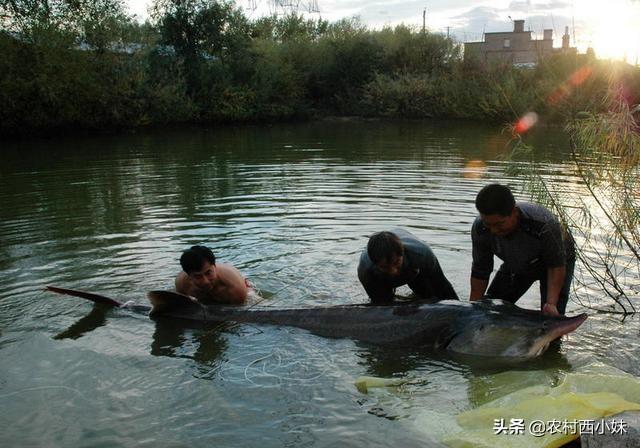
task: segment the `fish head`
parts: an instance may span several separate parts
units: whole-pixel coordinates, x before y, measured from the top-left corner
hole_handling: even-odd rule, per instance
[[[490,301],[490,303],[480,304],[480,312],[470,313],[459,325],[455,333],[447,346],[447,350],[455,354],[490,357],[517,360],[524,360],[534,358],[542,355],[553,341],[577,329],[587,318],[586,313],[571,317],[545,315],[540,311],[525,310],[507,302]]]

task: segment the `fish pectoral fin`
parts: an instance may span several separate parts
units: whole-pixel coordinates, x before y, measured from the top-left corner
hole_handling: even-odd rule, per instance
[[[190,296],[171,291],[156,290],[147,292],[147,296],[152,306],[150,313],[150,316],[158,315],[170,310],[178,308],[189,308],[196,307],[200,309],[202,306],[196,299]]]

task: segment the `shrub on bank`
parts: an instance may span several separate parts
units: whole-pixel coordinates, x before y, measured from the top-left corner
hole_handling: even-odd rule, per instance
[[[599,111],[611,71],[611,64],[580,55],[559,55],[546,60],[534,69],[517,69],[508,64],[485,65],[462,58],[460,45],[441,35],[420,31],[403,25],[370,31],[355,18],[332,23],[310,20],[295,15],[262,18],[252,22],[230,6],[207,0],[177,2],[170,0],[156,1],[154,22],[138,25],[119,12],[117,0],[100,0],[116,11],[106,27],[96,28],[102,21],[92,24],[90,30],[99,29],[99,44],[81,45],[87,24],[68,25],[76,15],[67,15],[64,23],[32,22],[23,32],[4,30],[0,35],[0,134],[27,134],[73,128],[98,129],[185,122],[208,123],[266,120],[286,120],[317,115],[360,115],[390,117],[445,117],[506,122],[532,110],[550,120],[560,121],[580,110]],[[624,69],[626,86],[640,86],[640,69],[628,66]]]

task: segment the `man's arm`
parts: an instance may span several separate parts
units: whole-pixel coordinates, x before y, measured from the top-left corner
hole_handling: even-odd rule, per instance
[[[489,283],[488,279],[479,279],[472,276],[470,280],[471,289],[470,296],[470,301],[474,301],[479,300],[483,298]]]
[[[359,266],[358,273],[358,277],[368,296],[373,304],[389,304],[393,302],[394,298],[394,292],[393,288],[382,283],[364,269]]]
[[[221,303],[236,304],[244,304],[248,295],[248,288],[245,280],[241,273],[234,267],[230,265],[219,265],[218,270],[223,286],[216,291],[216,301]]]
[[[393,302],[394,298],[394,289],[372,279],[365,280],[361,279],[361,282],[370,299],[372,304],[389,304]]]
[[[372,272],[374,267],[365,250],[361,255],[357,270],[358,279],[364,288],[372,304],[389,304],[393,302],[394,298],[394,289],[381,280]]]
[[[446,277],[435,255],[433,255],[433,262],[428,277],[433,287],[433,296],[439,299],[460,300],[458,296],[448,279]]]
[[[565,280],[566,272],[566,266],[562,266],[549,268],[547,270],[547,290],[546,301],[542,310],[545,314],[554,315],[560,315],[557,309],[557,304],[559,299],[559,295]]]
[[[490,235],[483,225],[480,219],[476,218],[471,230],[472,244],[472,267],[470,281],[471,290],[470,293],[470,301],[479,300],[483,298],[488,286],[490,275],[493,269],[493,253],[491,249]]]
[[[542,233],[542,251],[541,256],[544,263],[547,267],[547,282],[546,301],[542,310],[545,314],[554,315],[559,315],[557,308],[559,297],[566,275],[566,256],[563,238],[563,232],[561,226],[557,221],[547,223]]]
[[[176,277],[175,282],[175,288],[178,293],[186,295],[191,295],[190,287],[188,279],[188,275],[182,270]]]

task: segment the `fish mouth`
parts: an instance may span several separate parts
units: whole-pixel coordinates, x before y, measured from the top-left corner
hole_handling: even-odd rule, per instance
[[[539,356],[545,352],[549,346],[550,343],[566,334],[573,332],[587,319],[588,315],[584,313],[577,316],[572,317],[556,321],[552,324],[546,333],[541,337],[538,340],[532,347],[529,353],[530,358]]]

